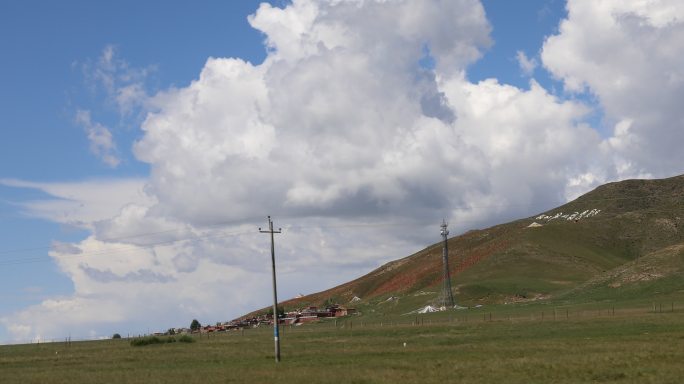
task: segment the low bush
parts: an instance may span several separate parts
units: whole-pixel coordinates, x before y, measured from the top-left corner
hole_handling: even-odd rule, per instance
[[[154,344],[160,344],[172,342],[175,342],[175,340],[170,340],[174,338],[172,338],[162,339],[156,336],[145,336],[147,337],[138,338],[133,340],[129,343],[133,346],[142,346]]]
[[[182,335],[177,339],[173,336],[161,338],[156,336],[148,336],[135,339],[130,341],[131,346],[142,346],[156,344],[165,344],[177,342],[190,343],[195,342],[195,339],[188,335]]]
[[[178,338],[178,342],[190,343],[194,343],[196,340],[192,337],[188,335],[183,335]]]

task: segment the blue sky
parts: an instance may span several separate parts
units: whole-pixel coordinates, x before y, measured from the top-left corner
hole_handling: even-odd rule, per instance
[[[544,1],[504,2],[492,0],[483,2],[489,20],[492,25],[492,37],[494,41],[493,47],[485,53],[484,57],[469,69],[468,75],[471,80],[476,81],[490,77],[496,78],[500,81],[522,87],[526,87],[530,77],[522,75],[516,59],[517,52],[522,51],[529,57],[538,59],[538,53],[546,37],[556,32],[560,21],[566,15],[563,1]],[[554,85],[544,70],[535,71],[535,78],[546,86]]]
[[[643,122],[610,75],[632,78],[678,67],[671,59],[652,56],[653,68],[620,67],[610,60],[623,51],[609,42],[601,49],[584,49],[581,28],[615,28],[631,41],[619,21],[602,27],[577,3],[569,15],[565,1],[483,1],[462,5],[426,1],[414,30],[394,36],[382,15],[407,11],[395,4],[377,14],[370,4],[337,13],[339,7],[321,3],[274,1],[256,14],[260,1],[220,2],[7,1],[0,4],[0,48],[4,58],[0,72],[0,293],[0,341],[23,341],[72,333],[95,338],[124,329],[135,332],[137,327],[168,327],[198,315],[213,323],[266,304],[262,293],[236,295],[234,310],[198,309],[183,303],[177,318],[169,318],[170,307],[159,308],[147,318],[126,317],[125,299],[109,292],[102,276],[131,288],[145,279],[187,285],[212,279],[200,273],[203,263],[218,263],[236,276],[215,284],[244,289],[241,276],[265,276],[239,256],[259,248],[262,238],[224,236],[215,243],[186,243],[188,236],[213,236],[209,222],[224,222],[228,233],[241,233],[267,214],[279,213],[292,225],[310,229],[320,237],[309,244],[293,229],[290,244],[285,236],[284,297],[324,289],[432,242],[430,224],[446,217],[460,223],[452,233],[542,211],[606,181],[638,176],[657,177],[678,174],[677,157],[658,160],[673,148],[658,138],[669,128],[679,138],[676,109],[656,110],[656,117]],[[56,315],[47,309],[50,299],[68,306],[96,300],[121,306],[118,320],[97,322],[85,316],[76,320],[87,332],[57,326],[50,328],[27,318]],[[413,45],[430,48],[438,64],[421,69],[434,75],[407,76],[393,63],[421,59],[421,53],[411,51]],[[354,137],[396,137],[410,130],[416,145],[399,140],[375,159]],[[174,250],[125,239],[160,231],[185,231]],[[655,9],[626,5],[612,11],[641,17],[657,29],[664,25]],[[116,252],[107,248],[132,243],[142,254],[125,262],[131,270],[115,265]],[[333,24],[361,34],[377,29],[358,43],[323,33]],[[406,222],[415,235],[399,240],[381,223]],[[66,262],[56,242],[80,248],[81,263]],[[411,111],[423,106],[405,127],[383,110]],[[472,11],[472,19],[442,20],[429,10],[441,7],[457,16]],[[407,95],[404,107],[362,80],[368,76],[389,94]],[[330,228],[350,228],[361,220],[377,231],[363,238],[356,232]],[[353,238],[358,244],[343,255],[332,246],[321,255],[320,244],[343,244]],[[150,256],[160,266],[166,254],[176,270],[137,265]],[[434,128],[454,133],[441,147],[430,139]],[[300,274],[321,272],[311,286],[302,286]],[[643,88],[629,85],[646,95],[663,85],[643,81]],[[446,176],[450,180],[445,190],[424,188]],[[225,110],[204,99],[203,94],[226,99]],[[268,162],[276,158],[293,172],[278,172]],[[678,95],[682,87],[668,82],[666,95]],[[393,158],[404,158],[405,169],[397,170]],[[455,41],[469,47],[480,57],[470,56]],[[575,51],[577,60],[563,59],[563,53]],[[374,63],[362,71],[352,70],[361,63]],[[261,174],[275,175],[272,185]],[[587,151],[578,157],[572,147]],[[355,136],[343,135],[359,127]],[[558,28],[566,18],[568,29]]]

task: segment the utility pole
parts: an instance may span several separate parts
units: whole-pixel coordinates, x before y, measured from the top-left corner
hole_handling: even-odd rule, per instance
[[[444,219],[441,228],[441,235],[443,239],[443,285],[441,301],[441,306],[448,308],[453,308],[455,305],[451,286],[449,265],[448,262],[448,250],[447,237],[449,233],[447,228],[447,224]]]
[[[271,250],[272,272],[273,298],[273,321],[274,333],[275,355],[275,361],[277,364],[280,360],[279,326],[278,322],[277,299],[276,277],[275,262],[274,237],[274,233],[282,233],[280,228],[275,232],[273,228],[273,223],[270,216],[268,216],[269,229],[265,230],[259,229],[260,233],[269,233],[271,240]]]

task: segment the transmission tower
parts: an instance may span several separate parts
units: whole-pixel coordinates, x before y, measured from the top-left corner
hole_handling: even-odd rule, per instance
[[[441,225],[441,235],[443,239],[443,281],[442,292],[440,302],[440,306],[447,308],[453,308],[455,304],[452,292],[451,283],[450,272],[448,260],[448,252],[447,237],[449,233],[447,228],[447,224],[443,219],[443,223]]]

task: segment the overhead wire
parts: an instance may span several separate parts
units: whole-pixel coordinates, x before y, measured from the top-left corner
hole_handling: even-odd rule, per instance
[[[158,246],[172,244],[186,241],[191,242],[209,239],[227,238],[252,233],[252,231],[241,231],[236,232],[199,236],[154,242],[139,245],[133,244],[125,246],[119,246],[100,251],[75,253],[66,257],[69,259],[73,258],[90,257],[105,255],[113,255],[124,254],[130,252],[140,251],[142,247]],[[35,257],[1,260],[0,261],[0,266],[4,266],[52,261],[53,259],[42,256],[37,256]]]
[[[115,242],[128,240],[142,237],[153,236],[186,230],[188,230],[188,226],[187,224],[182,227],[154,232],[147,232],[123,236],[101,238],[97,240],[105,242]],[[20,248],[9,250],[0,250],[0,255],[10,253],[15,253],[27,251],[48,250],[53,247],[50,245],[43,245],[45,246]],[[196,228],[199,230],[203,230],[209,228],[229,225],[235,223],[235,221],[226,221],[212,224],[204,224]]]
[[[186,241],[197,241],[214,238],[223,238],[253,233],[247,230],[236,232],[194,236],[154,242],[146,242],[142,244],[132,244],[128,246],[120,246],[114,249],[110,248],[106,250],[95,252],[74,253],[74,257],[99,256],[105,254],[114,254],[137,251],[142,247],[158,246]],[[404,227],[420,225],[416,222],[378,222],[374,223],[354,223],[319,225],[299,225],[295,224],[286,226],[285,229],[309,229],[314,228],[323,229],[346,228],[369,228],[392,227]],[[123,236],[104,238],[98,240],[104,242],[124,242],[145,237],[162,235],[189,229],[187,224],[182,227],[159,231],[141,233]],[[684,194],[663,195],[659,194],[598,199],[584,199],[577,203],[583,203],[622,200],[641,200],[656,197],[684,197]],[[4,266],[52,261],[54,259],[41,256],[35,257],[7,259],[0,259],[0,266]],[[0,255],[14,254],[31,251],[50,250],[55,246],[40,246],[42,247],[23,248],[11,250],[0,250]],[[216,227],[237,224],[235,220],[199,226],[198,230],[204,230]],[[528,204],[509,204],[503,203],[483,206],[468,206],[469,209],[480,208],[523,206]],[[679,211],[667,210],[645,209],[640,212],[663,213],[670,213]],[[478,219],[460,219],[459,222],[483,222]],[[256,221],[258,218],[249,218],[248,221]],[[289,216],[281,216],[287,220]],[[243,222],[240,226],[248,225]],[[567,203],[575,202],[575,200]]]

